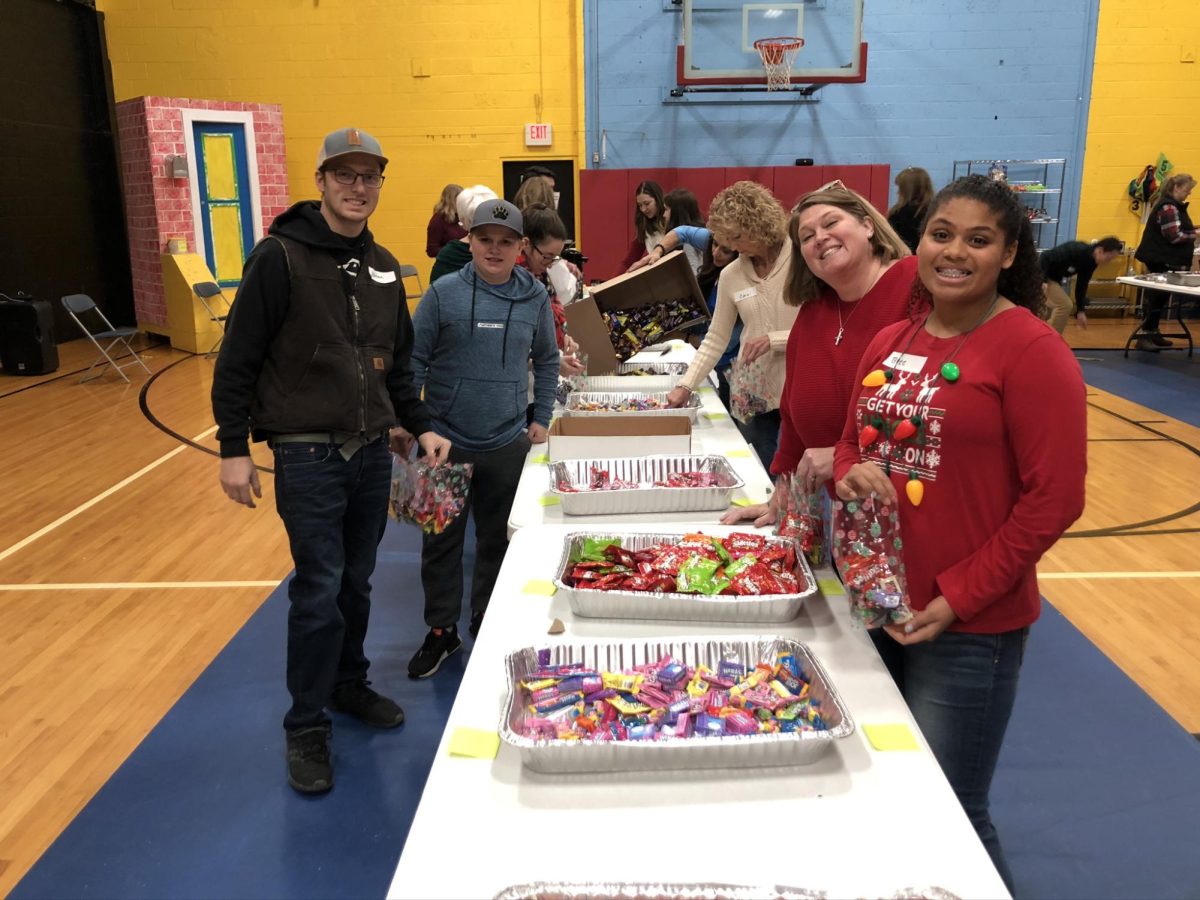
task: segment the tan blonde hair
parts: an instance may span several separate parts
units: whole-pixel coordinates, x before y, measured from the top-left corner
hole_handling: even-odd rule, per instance
[[[764,186],[752,181],[738,181],[719,192],[714,198],[709,208],[708,225],[710,232],[718,233],[732,240],[738,240],[761,244],[768,247],[780,247],[787,237],[787,213],[776,197]]]
[[[1174,190],[1180,186],[1191,187],[1197,183],[1195,178],[1189,174],[1183,173],[1174,174],[1165,179],[1159,192],[1159,197],[1163,199],[1173,199]]]
[[[791,275],[783,293],[785,302],[793,306],[801,306],[819,295],[829,286],[811,271],[800,250],[799,221],[802,213],[812,207],[822,205],[834,206],[861,221],[869,220],[873,226],[873,233],[869,240],[875,256],[884,263],[911,255],[909,248],[888,223],[885,217],[868,201],[858,193],[838,183],[804,195],[793,208],[787,230],[793,245]]]
[[[888,210],[887,216],[893,216],[901,209],[910,205],[915,207],[918,220],[924,216],[934,196],[934,191],[931,177],[925,169],[917,167],[907,167],[898,173],[894,181],[898,190],[897,203]]]
[[[523,212],[535,205],[540,204],[552,210],[555,208],[554,191],[543,177],[538,176],[527,178],[521,183],[514,197],[513,202],[516,207]]]
[[[459,222],[456,201],[463,188],[459,184],[450,183],[445,186],[438,201],[433,208],[434,213],[441,216],[453,225]]]

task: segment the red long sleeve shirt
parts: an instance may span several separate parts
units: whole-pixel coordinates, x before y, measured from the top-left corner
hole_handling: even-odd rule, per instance
[[[962,337],[934,338],[918,323],[902,322],[882,330],[867,348],[856,375],[856,385],[872,370],[893,367],[894,379],[877,388],[859,387],[835,451],[834,478],[840,480],[857,461],[871,460],[888,470],[899,495],[900,522],[910,601],[917,611],[942,594],[958,617],[950,630],[996,634],[1030,625],[1041,611],[1035,564],[1083,510],[1086,467],[1086,401],[1082,373],[1069,348],[1051,328],[1024,308],[1003,311],[971,333],[955,354]],[[896,422],[915,414],[923,418],[918,436],[894,444],[887,438]],[[917,508],[907,500],[904,484],[914,471],[925,484],[924,500]],[[956,383],[933,377],[952,354],[962,373]],[[860,453],[858,433],[873,420],[881,433],[878,440]],[[912,345],[897,361],[911,335]]]
[[[897,260],[858,303],[844,305],[831,289],[801,307],[789,334],[786,351],[786,378],[781,399],[781,428],[778,448],[770,469],[774,475],[793,472],[807,448],[834,447],[844,430],[847,407],[856,388],[855,371],[866,347],[882,328],[907,318],[911,289],[916,273],[916,256]],[[839,328],[845,329],[840,343],[834,344]]]

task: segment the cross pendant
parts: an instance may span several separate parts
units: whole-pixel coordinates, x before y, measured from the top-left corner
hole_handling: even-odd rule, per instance
[[[835,346],[840,344],[843,337],[844,329],[840,326],[835,338]]]

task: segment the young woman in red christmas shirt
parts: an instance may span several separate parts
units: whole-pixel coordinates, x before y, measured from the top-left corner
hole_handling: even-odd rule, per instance
[[[1083,511],[1086,462],[1086,394],[1079,366],[1059,336],[1035,314],[1042,302],[1041,278],[1028,219],[1016,195],[1005,184],[972,175],[945,187],[933,201],[917,251],[920,280],[931,296],[932,310],[921,322],[901,322],[882,330],[867,348],[857,372],[860,387],[834,455],[837,494],[845,501],[874,494],[899,504],[904,561],[914,619],[871,635],[958,797],[1007,885],[1013,884],[988,812],[988,789],[1012,707],[1026,636],[1040,609],[1035,563]]]

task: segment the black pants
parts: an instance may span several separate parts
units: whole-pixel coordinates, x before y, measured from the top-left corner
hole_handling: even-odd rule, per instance
[[[509,445],[493,451],[472,451],[453,446],[450,453],[450,462],[475,464],[467,502],[459,517],[442,534],[427,534],[423,537],[421,573],[425,599],[425,621],[429,627],[444,628],[456,624],[460,616],[463,590],[462,554],[468,514],[474,517],[476,538],[476,553],[471,592],[471,611],[477,613],[486,609],[508,546],[507,522],[530,445],[529,437],[523,433]]]
[[[1162,312],[1170,298],[1170,293],[1146,289],[1143,293],[1143,322],[1140,330],[1147,332],[1155,332],[1159,331]],[[1169,267],[1162,263],[1146,263],[1147,272],[1154,273],[1160,273],[1168,271]]]

